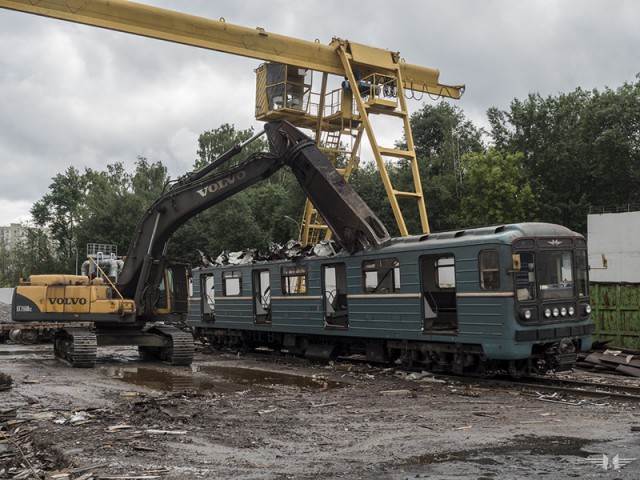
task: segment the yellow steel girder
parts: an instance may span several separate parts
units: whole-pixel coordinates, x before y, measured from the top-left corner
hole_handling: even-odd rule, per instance
[[[380,72],[393,71],[398,54],[390,51],[349,42],[345,40],[335,39],[328,45],[271,33],[261,28],[252,29],[227,23],[224,19],[214,20],[123,0],[0,0],[0,8],[7,9],[94,26],[257,59],[282,63],[337,75],[345,75],[344,68],[337,50],[340,45],[346,45],[354,63],[358,64],[363,76],[373,71]],[[459,99],[464,90],[464,85],[451,86],[439,84],[439,70],[409,64],[403,61],[399,62],[405,89]]]

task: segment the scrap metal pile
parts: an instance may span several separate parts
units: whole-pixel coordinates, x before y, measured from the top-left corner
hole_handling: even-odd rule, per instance
[[[199,251],[203,267],[213,266],[240,265],[250,264],[263,261],[295,260],[307,257],[325,257],[334,256],[339,250],[339,246],[332,240],[322,241],[315,245],[304,245],[300,242],[295,240],[290,240],[284,245],[275,243],[271,243],[266,254],[261,252],[256,249],[246,249],[241,251],[231,252],[224,251],[214,259],[210,257],[203,252]]]
[[[581,358],[577,365],[582,368],[606,372],[613,372],[634,377],[640,377],[640,352],[624,349],[607,349],[602,351],[594,351]]]

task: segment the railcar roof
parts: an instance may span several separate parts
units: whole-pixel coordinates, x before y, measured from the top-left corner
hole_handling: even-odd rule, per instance
[[[353,254],[350,256],[365,256],[374,253],[393,253],[413,250],[422,246],[435,249],[456,246],[472,245],[480,243],[491,244],[510,244],[518,238],[544,237],[561,238],[574,237],[583,238],[583,236],[563,226],[549,223],[518,223],[492,226],[470,229],[459,230],[393,238],[389,244],[376,250],[369,250]],[[283,264],[292,263],[291,259],[259,261],[243,265],[233,265],[215,266],[212,268],[230,268],[249,267],[264,264]],[[311,261],[343,258],[350,255],[343,251],[336,256],[330,257],[309,257],[298,259],[300,261]]]
[[[415,248],[416,244],[421,244],[436,248],[440,246],[468,245],[480,243],[495,243],[510,244],[518,238],[531,237],[581,237],[583,236],[563,226],[549,223],[518,223],[459,230],[393,238],[390,244],[377,251],[395,251]]]

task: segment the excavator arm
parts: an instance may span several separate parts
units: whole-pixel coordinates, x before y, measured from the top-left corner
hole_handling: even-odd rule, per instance
[[[192,217],[231,196],[270,176],[284,166],[291,168],[301,187],[334,232],[335,240],[347,251],[351,253],[370,247],[377,247],[389,241],[390,237],[384,226],[354,190],[340,175],[318,148],[314,141],[288,122],[266,123],[264,131],[243,144],[235,147],[202,169],[184,177],[152,204],[140,221],[130,245],[116,286],[124,298],[134,298],[136,305],[145,305],[144,299],[145,291],[157,286],[158,279],[150,281],[153,262],[165,263],[167,243],[174,232]],[[213,170],[227,162],[241,151],[245,146],[263,134],[267,135],[270,152],[253,154],[246,162],[230,168],[221,173],[210,174]]]

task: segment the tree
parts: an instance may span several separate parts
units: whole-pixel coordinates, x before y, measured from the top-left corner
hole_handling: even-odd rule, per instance
[[[411,116],[411,127],[430,224],[432,231],[448,230],[463,227],[467,220],[461,209],[462,187],[464,178],[461,160],[462,156],[468,153],[477,153],[485,151],[482,141],[483,130],[476,127],[467,119],[459,108],[443,101],[434,106],[426,105]],[[403,175],[408,186],[411,177],[407,173],[408,165]],[[415,208],[414,221],[419,225]]]
[[[52,238],[45,229],[37,226],[24,225],[24,233],[12,248],[12,255],[14,259],[15,265],[14,277],[12,278],[11,285],[17,285],[20,278],[26,278],[30,275],[35,274],[55,273],[64,272],[67,268],[68,259],[58,255],[57,241]]]
[[[78,235],[78,244],[82,250],[87,243],[113,244],[117,246],[119,254],[125,254],[133,237],[138,223],[147,209],[161,194],[169,179],[164,165],[160,162],[150,163],[145,157],[138,157],[134,173],[127,173],[123,164],[119,162],[108,166],[106,171],[96,172],[88,169],[85,174],[89,191],[86,196],[84,213]]]
[[[391,235],[396,236],[400,234],[383,184],[381,180],[380,175],[375,164],[371,163],[366,163],[353,171],[350,180],[351,185],[376,215],[387,229]],[[396,168],[391,164],[386,165],[393,183],[396,179],[392,172]]]
[[[490,148],[486,153],[467,153],[462,158],[465,173],[464,184],[464,192],[461,203],[466,226],[473,226],[534,221],[537,214],[537,203],[522,165],[522,154],[506,154]]]
[[[68,167],[64,174],[57,174],[49,186],[50,192],[42,197],[42,199],[34,203],[30,212],[37,226],[48,228],[59,249],[60,257],[64,271],[70,272],[74,270],[76,252],[77,228],[81,218],[86,193],[87,183],[86,177],[79,172],[75,167]]]
[[[586,219],[590,206],[631,204],[640,202],[640,84],[638,76],[633,84],[626,83],[615,90],[607,88],[602,92],[595,90],[588,92],[579,88],[572,92],[544,98],[538,94],[531,94],[524,100],[513,100],[508,111],[490,109],[488,115],[495,147],[513,154],[521,152],[526,173],[533,190],[540,202],[540,220],[566,225],[572,229],[586,233]]]

